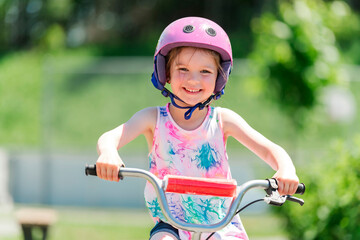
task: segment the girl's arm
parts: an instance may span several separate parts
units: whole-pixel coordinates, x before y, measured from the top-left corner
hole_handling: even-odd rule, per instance
[[[144,109],[136,113],[125,123],[119,126],[114,129],[104,133],[99,137],[97,145],[97,149],[99,157],[96,163],[97,168],[97,173],[98,177],[106,180],[115,181],[119,181],[118,174],[119,168],[124,165],[124,164],[118,153],[118,149],[124,146],[133,140],[141,134],[144,134],[147,140],[149,145],[152,143],[153,132],[156,124],[157,116],[157,111],[156,107]]]
[[[221,113],[222,124],[225,140],[230,136],[233,137],[257,155],[273,168],[277,173],[273,176],[279,181],[279,193],[282,195],[290,195],[294,194],[297,188],[299,181],[298,177],[297,177],[295,168],[290,157],[284,149],[272,142],[248,125],[245,120],[236,113],[228,109],[222,108]]]

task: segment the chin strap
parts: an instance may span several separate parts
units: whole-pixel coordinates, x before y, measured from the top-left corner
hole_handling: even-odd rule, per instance
[[[188,120],[191,118],[193,112],[198,108],[201,110],[203,109],[211,103],[211,101],[215,99],[216,100],[220,98],[223,93],[224,95],[224,90],[215,94],[211,95],[205,102],[201,103],[201,102],[191,107],[186,107],[180,106],[176,103],[174,99],[176,99],[184,103],[186,103],[185,102],[164,87],[162,91],[161,92],[163,96],[168,97],[171,99],[171,103],[176,107],[182,109],[187,109],[189,110],[185,112],[184,117],[187,121]]]

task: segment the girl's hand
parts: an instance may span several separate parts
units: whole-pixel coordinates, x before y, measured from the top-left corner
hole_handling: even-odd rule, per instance
[[[119,155],[117,151],[113,151],[115,152],[111,152],[101,153],[96,163],[96,166],[97,176],[102,179],[112,181],[119,181],[119,177],[118,174],[120,167],[124,167],[125,166]]]
[[[278,191],[280,195],[293,195],[296,191],[299,183],[299,179],[296,174],[296,173],[293,169],[293,168],[288,169],[286,168],[281,168],[283,169],[279,169],[273,177],[273,178],[277,179],[278,183]]]

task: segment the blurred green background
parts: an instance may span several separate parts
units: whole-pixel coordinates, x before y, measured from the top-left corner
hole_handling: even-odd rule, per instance
[[[358,109],[360,102],[360,35],[359,2],[355,0],[339,1],[306,0],[248,1],[191,1],[139,0],[135,1],[57,0],[0,0],[0,146],[7,160],[3,174],[6,178],[0,192],[0,205],[11,206],[9,211],[0,211],[0,221],[14,218],[14,211],[25,206],[55,207],[60,216],[50,235],[50,239],[98,239],[104,236],[109,239],[146,239],[152,223],[144,208],[126,203],[112,204],[100,196],[85,195],[99,190],[90,186],[96,182],[82,176],[84,163],[94,163],[96,159],[96,142],[100,135],[126,121],[137,111],[148,106],[164,105],[167,100],[151,85],[152,58],[158,38],[166,25],[183,16],[201,16],[217,21],[227,32],[233,45],[234,67],[223,97],[213,105],[233,109],[258,131],[287,150],[295,163],[300,179],[308,185],[304,208],[290,204],[275,210],[266,208],[259,212],[244,214],[244,223],[251,239],[360,239],[360,187],[360,113]],[[271,177],[274,172],[233,139],[228,141],[229,155],[242,180]],[[145,140],[141,137],[119,151],[135,161],[126,165],[147,167]],[[20,239],[20,231],[7,235],[0,230],[0,239]],[[106,198],[112,198],[112,191],[107,191]],[[120,194],[115,197],[127,198]],[[65,172],[67,180],[63,180]]]

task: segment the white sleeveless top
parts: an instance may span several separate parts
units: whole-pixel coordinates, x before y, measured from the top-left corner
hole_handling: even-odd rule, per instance
[[[168,174],[175,175],[212,178],[231,179],[231,175],[228,160],[224,138],[218,112],[219,108],[208,107],[208,111],[205,119],[201,125],[197,129],[189,131],[185,130],[178,126],[171,116],[169,109],[169,104],[163,107],[158,107],[158,112],[157,123],[155,128],[152,148],[149,154],[150,171],[162,180]],[[200,224],[212,224],[221,221],[226,214],[231,203],[232,198],[190,195],[186,194],[166,193],[166,195],[170,210],[174,217],[182,221]],[[248,239],[241,223],[240,219],[237,215],[229,225],[215,234],[211,239]],[[148,207],[153,218],[157,221],[160,219],[166,223],[166,220],[161,212],[155,192],[151,184],[147,182],[144,193],[147,207]],[[191,239],[191,233],[179,229],[180,239]]]

